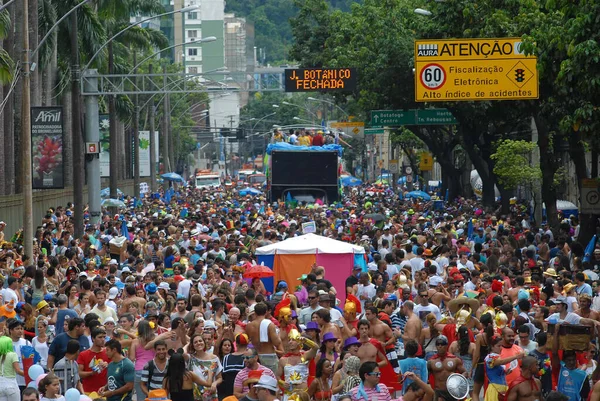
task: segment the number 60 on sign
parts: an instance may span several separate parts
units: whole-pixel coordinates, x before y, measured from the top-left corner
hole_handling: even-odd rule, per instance
[[[431,90],[435,90],[441,88],[444,84],[446,80],[446,73],[442,66],[436,63],[432,63],[425,66],[421,71],[420,76],[420,80],[423,86],[424,86]]]

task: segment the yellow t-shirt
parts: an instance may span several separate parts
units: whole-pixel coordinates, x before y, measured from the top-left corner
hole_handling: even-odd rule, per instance
[[[310,146],[310,140],[308,136],[303,136],[298,139],[298,141],[299,145],[304,146]]]

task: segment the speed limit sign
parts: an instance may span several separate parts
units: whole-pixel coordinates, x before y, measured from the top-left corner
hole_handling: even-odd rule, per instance
[[[427,65],[421,70],[420,75],[420,81],[424,87],[430,90],[436,90],[442,87],[446,80],[446,74],[444,68],[438,64],[432,63]]]

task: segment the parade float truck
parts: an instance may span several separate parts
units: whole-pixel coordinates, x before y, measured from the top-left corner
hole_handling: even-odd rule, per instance
[[[341,147],[337,145],[329,145],[321,147],[312,147],[296,146],[278,143],[270,145],[267,150],[269,165],[267,173],[267,194],[269,202],[290,201],[297,202],[298,205],[319,203],[328,204],[339,200],[340,194],[340,183],[339,176],[341,168],[340,163]]]

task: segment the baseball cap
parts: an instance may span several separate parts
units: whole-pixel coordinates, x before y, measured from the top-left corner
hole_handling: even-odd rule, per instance
[[[212,320],[206,320],[204,323],[204,329],[212,329],[216,330],[217,328],[215,322]]]
[[[163,282],[160,283],[158,287],[160,289],[170,290],[170,287],[168,283],[163,281]]]
[[[263,374],[255,385],[254,387],[257,388],[262,388],[275,392],[279,391],[278,390],[278,384],[276,379],[270,376]]]
[[[436,345],[439,344],[448,345],[448,338],[444,335],[438,335],[440,336],[436,337]]]
[[[562,303],[563,304],[568,305],[567,298],[563,296],[558,296],[554,302],[556,304]]]
[[[111,300],[116,298],[118,294],[118,288],[116,287],[111,287],[109,290],[108,299],[110,299]]]
[[[103,324],[111,323],[115,324],[115,321],[113,317],[108,317],[104,320]]]
[[[121,273],[131,273],[131,269],[127,266],[126,266],[122,268]]]

